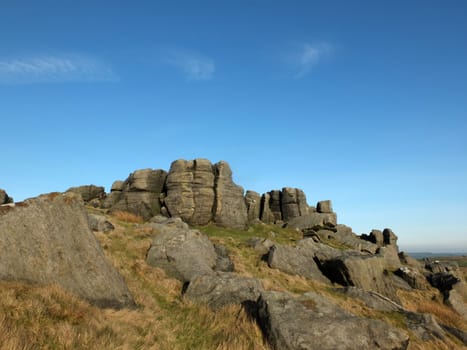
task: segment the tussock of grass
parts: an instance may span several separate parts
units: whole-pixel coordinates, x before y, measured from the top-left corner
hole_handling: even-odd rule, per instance
[[[112,216],[117,220],[128,223],[141,223],[145,220],[142,217],[125,211],[114,211],[116,212],[112,212]]]

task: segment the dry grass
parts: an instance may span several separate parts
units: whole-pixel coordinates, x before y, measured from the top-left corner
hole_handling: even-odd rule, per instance
[[[123,211],[113,211],[111,215],[117,220],[122,222],[129,223],[143,223],[144,219],[140,216],[129,212]]]
[[[49,349],[152,349],[183,350],[188,349],[219,350],[269,350],[269,345],[265,341],[258,326],[240,306],[230,306],[214,311],[205,306],[191,303],[181,296],[182,283],[166,276],[162,270],[148,266],[144,260],[156,231],[138,224],[142,219],[124,211],[112,214],[111,220],[117,229],[109,233],[95,233],[107,258],[124,277],[138,306],[135,310],[105,310],[94,307],[56,286],[33,286],[20,283],[0,282],[0,349],[16,350]],[[368,308],[358,300],[346,297],[324,284],[297,276],[292,276],[275,269],[270,269],[258,253],[246,245],[246,238],[253,236],[268,236],[273,228],[276,236],[283,243],[293,243],[297,238],[297,233],[261,225],[259,232],[234,231],[221,228],[218,234],[215,228],[208,229],[211,239],[228,246],[237,271],[243,275],[259,278],[266,289],[286,291],[299,294],[309,291],[314,291],[323,294],[340,306],[357,315],[380,319],[399,327],[404,327],[396,314],[378,312]],[[400,295],[405,307],[420,312],[432,312],[442,323],[460,327],[466,325],[452,315],[447,307],[435,300],[431,300],[432,295],[425,291]],[[429,349],[458,349],[459,343],[449,340],[443,343],[437,340],[425,343],[411,335],[410,350]]]

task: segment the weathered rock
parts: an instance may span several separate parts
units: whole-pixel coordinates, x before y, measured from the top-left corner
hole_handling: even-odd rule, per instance
[[[164,170],[143,169],[132,172],[122,185],[118,180],[112,186],[112,191],[107,200],[105,200],[102,206],[105,208],[111,207],[110,212],[123,211],[132,213],[141,217],[146,220],[160,213],[161,209],[160,196],[163,191],[167,174]]]
[[[269,207],[274,217],[274,221],[278,221],[282,220],[282,219],[281,198],[282,194],[280,190],[273,190],[269,192]]]
[[[125,182],[120,180],[115,180],[111,187],[111,192],[119,191],[123,191],[125,188]]]
[[[332,256],[340,254],[337,250],[322,244],[313,242],[311,239],[304,240],[295,247],[283,245],[275,245],[270,249],[268,257],[268,263],[269,267],[278,269],[288,274],[297,275],[325,283],[329,283],[329,279],[324,276],[317,263],[318,261],[328,259]]]
[[[258,253],[261,255],[266,255],[269,251],[272,246],[274,246],[275,243],[271,240],[269,238],[265,238],[253,237],[247,241],[247,244],[251,247]]]
[[[459,266],[454,262],[449,261],[445,261],[426,259],[425,262],[425,268],[429,271],[433,272],[434,273],[444,273],[444,272],[453,274],[454,273],[459,269]]]
[[[322,240],[333,240],[338,242],[344,246],[346,246],[350,249],[376,254],[377,250],[379,249],[377,245],[365,240],[353,233],[351,228],[347,226],[339,224],[341,225],[332,226],[328,225],[327,227],[317,226],[313,228],[303,230],[305,237],[311,237],[316,235]],[[320,214],[323,215],[328,215],[326,214]],[[388,259],[390,258],[388,255]]]
[[[383,231],[383,237],[385,246],[386,245],[397,245],[397,240],[398,238],[391,229],[387,228],[386,227]]]
[[[379,246],[380,247],[384,245],[384,239],[383,232],[379,230],[375,229],[373,229],[370,233],[369,235],[363,234],[361,236],[362,239],[366,240],[375,244]]]
[[[261,201],[261,197],[259,193],[252,191],[248,190],[246,193],[245,198],[245,203],[247,208],[248,218],[248,222],[253,222],[258,219],[260,218]]]
[[[83,185],[85,186],[73,187],[69,188],[66,192],[71,192],[79,194],[82,198],[84,202],[89,202],[94,199],[104,199],[105,197],[105,191],[104,187],[92,185]]]
[[[295,188],[284,187],[281,194],[280,198],[281,204],[281,212],[282,220],[286,222],[296,217],[302,216],[308,214],[308,206],[306,202],[306,197],[303,191],[299,189]]]
[[[2,189],[0,189],[0,205],[6,204],[13,203],[13,198],[9,197],[6,192]]]
[[[261,209],[260,218],[262,222],[267,223],[274,223],[275,220],[274,215],[271,210],[269,206],[270,198],[270,194],[266,193],[262,195],[261,200]]]
[[[118,203],[122,198],[122,192],[120,191],[112,191],[112,192],[108,194],[101,204],[101,208],[106,209],[108,209],[112,207]]]
[[[337,225],[336,230],[335,239],[341,243],[359,251],[364,251],[372,254],[376,254],[378,247],[377,245],[370,242],[364,240],[359,236],[352,232],[352,230],[350,227],[343,225]]]
[[[409,341],[408,335],[401,331],[379,320],[363,318],[351,314],[341,309],[320,295],[313,293],[307,293],[300,298],[293,298],[289,294],[280,292],[262,292],[259,301],[259,321],[274,349],[282,350],[335,349],[358,349],[362,350],[379,349],[406,349]]]
[[[399,254],[399,258],[402,263],[410,267],[411,267],[419,269],[422,267],[422,264],[417,260],[412,257],[406,253],[404,252],[400,252]]]
[[[330,281],[322,274],[313,258],[314,254],[307,252],[309,251],[299,249],[294,247],[279,245],[274,245],[270,250],[268,257],[268,263],[269,267],[278,269],[286,273],[294,275],[298,275],[309,279],[316,280],[326,283]]]
[[[326,201],[319,201],[317,204],[317,212],[320,213],[333,213],[332,204],[333,203],[329,200],[324,200]]]
[[[215,223],[221,226],[242,229],[246,228],[247,222],[248,222],[247,211],[243,195],[243,188],[235,184],[232,179],[232,172],[229,165],[225,161],[221,161],[215,164],[215,172],[216,176],[215,183],[215,190],[214,219]]]
[[[185,293],[185,297],[197,303],[204,303],[215,309],[232,304],[242,304],[249,308],[256,304],[262,290],[262,286],[258,280],[253,278],[242,277],[232,273],[225,272],[219,273],[209,275],[200,275],[195,277],[189,284]]]
[[[2,253],[0,257],[0,279],[24,281],[41,284],[57,284],[98,306],[116,308],[134,305],[134,301],[122,277],[106,260],[99,244],[89,228],[88,216],[79,196],[71,192],[63,194],[53,193],[18,203],[15,207],[0,211],[0,249]]]
[[[394,287],[387,275],[384,258],[376,256],[366,255],[361,255],[353,253],[348,253],[338,257],[324,262],[321,268],[325,276],[333,282],[346,286],[355,286],[367,291],[375,291],[397,301],[398,299],[396,295]]]
[[[408,328],[412,330],[421,340],[428,341],[437,338],[443,340],[445,339],[445,332],[436,321],[433,315],[424,313],[417,313],[405,310],[402,312],[405,318]]]
[[[443,295],[446,301],[447,298],[448,300],[449,295],[449,291],[451,290],[453,285],[460,282],[460,279],[453,275],[453,274],[446,272],[438,272],[432,274],[428,276],[428,280],[432,286],[438,289]]]
[[[387,269],[391,271],[395,271],[397,269],[402,265],[400,260],[399,258],[397,246],[391,245],[388,245],[378,248],[377,253],[376,255],[381,257],[384,259],[386,268]]]
[[[178,279],[184,282],[189,282],[197,275],[212,274],[217,260],[217,255],[214,247],[208,237],[197,230],[192,230],[182,227],[178,223],[172,226],[153,223],[152,226],[159,228],[161,233],[155,236],[151,246],[148,251],[146,260],[149,265],[161,268],[170,276]]]
[[[406,266],[402,266],[397,270],[396,269],[395,274],[400,277],[409,284],[412,288],[419,289],[427,289],[429,286],[425,276],[416,269],[411,267]]]
[[[160,207],[159,194],[150,192],[142,191],[137,191],[133,192],[127,191],[123,191],[119,201],[114,205],[112,207],[110,211],[111,213],[121,211],[129,212],[142,217],[144,220],[148,220],[155,215],[160,213]]]
[[[234,264],[232,260],[230,258],[228,249],[224,246],[219,244],[214,244],[215,251],[217,255],[216,262],[216,264],[214,268],[215,271],[230,272],[234,271]]]
[[[106,217],[102,215],[92,214],[88,214],[88,218],[90,229],[94,231],[105,232],[103,233],[109,232],[115,229],[114,225],[112,223],[108,221]]]
[[[337,223],[337,217],[335,213],[309,213],[309,214],[302,216],[297,217],[292,219],[287,222],[286,226],[292,228],[303,230],[307,230],[311,229],[331,227],[335,226]]]
[[[453,309],[465,319],[467,320],[467,285],[464,281],[460,281],[453,285],[451,290],[449,291],[449,295],[447,300],[445,301],[447,305],[451,306]]]
[[[125,182],[123,186],[127,191],[132,192],[142,191],[156,193],[161,193],[164,187],[165,182],[167,174],[164,170],[143,169],[137,170],[132,173]],[[113,187],[117,188],[122,185],[114,182]]]
[[[334,289],[337,291],[346,295],[350,297],[359,299],[367,306],[375,310],[387,312],[391,312],[400,311],[403,309],[402,306],[387,298],[378,293],[370,291],[365,291],[359,288],[351,286],[346,286],[348,287]]]

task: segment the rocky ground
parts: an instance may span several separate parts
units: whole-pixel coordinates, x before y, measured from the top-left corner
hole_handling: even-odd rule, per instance
[[[50,194],[15,204],[5,191],[0,191],[0,249],[0,348],[11,349],[373,349],[463,349],[467,345],[466,274],[454,261],[427,260],[420,262],[399,251],[396,236],[390,229],[372,230],[368,235],[356,235],[351,228],[338,223],[330,201],[319,201],[315,207],[309,207],[302,191],[290,188],[259,194],[249,190],[243,197],[243,189],[233,183],[230,169],[224,161],[213,165],[205,160],[175,161],[169,172],[148,169],[134,172],[126,181],[117,181],[108,195],[98,186],[79,186],[65,193]]]

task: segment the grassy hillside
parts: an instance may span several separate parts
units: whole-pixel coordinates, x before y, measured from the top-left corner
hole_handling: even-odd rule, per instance
[[[175,279],[167,278],[162,270],[148,266],[145,262],[145,255],[156,232],[138,223],[139,219],[129,216],[110,217],[117,229],[107,234],[95,233],[107,257],[124,277],[139,306],[133,310],[104,310],[94,307],[56,286],[33,286],[16,282],[0,282],[0,349],[219,349],[269,349],[263,338],[260,328],[239,306],[226,307],[215,312],[204,306],[196,305],[181,297],[182,284]],[[380,319],[407,330],[402,318],[398,313],[377,312],[366,307],[360,302],[336,292],[329,286],[295,276],[291,276],[268,267],[259,254],[245,243],[253,236],[268,237],[281,244],[292,244],[302,237],[298,232],[267,225],[260,225],[245,231],[225,229],[210,226],[201,228],[212,240],[227,246],[238,273],[259,278],[266,289],[285,290],[295,293],[300,293],[312,290],[326,295],[345,309],[355,314]],[[465,329],[467,324],[450,309],[443,305],[439,293],[433,289],[428,291],[404,292],[399,295],[408,309],[432,313],[443,323]],[[423,342],[412,335],[410,349],[451,349],[460,348],[460,343],[454,339]]]

